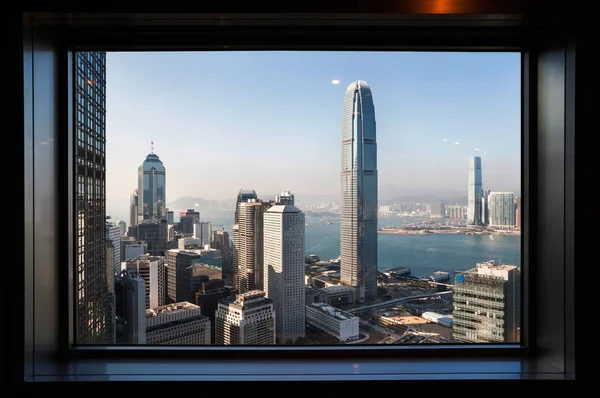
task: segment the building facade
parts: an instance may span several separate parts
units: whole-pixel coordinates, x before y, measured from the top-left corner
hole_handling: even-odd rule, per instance
[[[488,197],[489,209],[489,226],[498,229],[505,229],[510,230],[515,228],[516,224],[516,217],[514,193],[512,192],[491,192]]]
[[[242,294],[238,294],[234,297],[224,299],[219,301],[215,317],[216,319],[215,344],[220,345],[274,345],[276,341],[276,332],[275,328],[276,318],[276,314],[272,300],[265,298],[265,292],[254,290]]]
[[[264,215],[264,272],[265,278],[264,289],[267,298],[272,299],[276,313],[276,329],[278,344],[286,344],[293,343],[297,338],[305,336],[305,299],[304,276],[305,244],[305,214],[296,207],[291,205],[273,205]]]
[[[340,310],[325,303],[313,303],[306,306],[306,320],[309,325],[321,331],[323,331],[333,336],[342,342],[355,340],[359,338],[359,318],[349,313]]]
[[[166,196],[166,170],[162,162],[152,150],[138,169],[138,220],[160,220],[165,216]]]
[[[139,220],[139,200],[138,191],[136,188],[132,194],[131,193],[130,200],[129,226],[136,226]]]
[[[74,155],[76,164],[75,169],[76,191],[75,209],[77,222],[76,229],[76,296],[76,343],[81,344],[105,344],[114,343],[114,316],[111,317],[111,307],[115,297],[107,281],[107,273],[105,225],[106,215],[105,203],[106,181],[105,173],[106,145],[106,52],[75,52],[75,93],[76,107],[75,142],[76,148]]]
[[[115,280],[116,312],[116,342],[120,344],[146,344],[146,283],[136,268],[122,270]]]
[[[520,341],[518,332],[519,328],[520,302],[519,297],[520,275],[519,268],[513,265],[501,265],[491,261],[483,263],[478,263],[475,268],[463,272],[455,271],[455,278],[453,300],[453,339],[457,342],[482,343],[499,343],[503,342],[514,343]]]
[[[210,345],[210,333],[211,327],[209,318],[201,313],[200,307],[189,302],[179,302],[164,306],[146,310],[146,336],[147,344],[197,345]]]
[[[475,225],[477,226],[482,224],[482,209],[481,207],[483,195],[482,184],[482,180],[481,157],[471,157],[469,160],[468,187],[467,223],[469,225]]]
[[[166,305],[166,260],[164,256],[141,255],[123,262],[121,266],[122,270],[131,269],[137,270],[142,278],[145,282],[145,304],[145,308],[155,308],[161,306]]]
[[[376,127],[374,105],[371,90],[365,81],[355,81],[349,85],[345,95],[342,128],[341,163],[340,229],[341,233],[340,247],[341,259],[341,283],[361,288],[360,301],[375,299],[377,291],[377,267],[378,185]]]
[[[264,286],[263,265],[263,248],[264,244],[263,231],[263,220],[265,212],[271,207],[271,202],[263,202],[256,199],[248,199],[247,201],[239,203],[236,211],[237,221],[232,231],[233,237],[233,242],[235,249],[234,253],[233,266],[237,270],[236,274],[235,287],[240,294],[251,290],[263,290]]]
[[[111,241],[112,251],[112,260],[113,274],[118,274],[121,270],[121,233],[121,229],[119,225],[111,222],[106,222],[106,238],[107,242]]]

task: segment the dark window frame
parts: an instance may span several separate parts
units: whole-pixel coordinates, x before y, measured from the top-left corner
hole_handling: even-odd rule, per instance
[[[324,379],[313,372],[295,369],[293,360],[324,367],[325,379],[367,380],[432,379],[445,374],[448,379],[574,378],[574,194],[574,73],[575,39],[558,25],[533,23],[518,15],[437,16],[388,18],[385,23],[370,15],[332,27],[313,18],[277,25],[270,16],[245,21],[232,18],[224,26],[218,17],[182,15],[167,22],[148,15],[131,15],[125,20],[109,16],[23,15],[24,123],[24,172],[25,292],[23,334],[25,356],[21,358],[24,380],[56,380],[61,377],[101,380],[120,377],[107,370],[105,361],[118,365],[112,370],[117,373],[132,372],[131,377],[120,376],[121,380],[149,378],[131,367],[132,361],[169,367],[159,358],[169,358],[173,367],[160,376],[165,380],[185,379],[175,371],[194,358],[196,366],[193,378],[211,380],[211,376],[201,374],[203,367],[213,368],[254,358],[248,369],[264,367],[252,380]],[[67,305],[73,290],[73,243],[66,244],[73,236],[73,154],[69,143],[73,141],[72,50],[193,50],[215,46],[221,49],[290,49],[291,44],[300,49],[329,49],[344,46],[348,49],[407,50],[523,51],[523,162],[522,196],[523,200],[523,344],[506,346],[348,347],[198,347],[181,349],[177,347],[73,347],[73,310]],[[57,142],[53,152],[33,155],[36,144],[51,137]],[[382,361],[364,374],[347,369],[348,363],[367,364]],[[50,180],[56,188],[49,201],[42,202]],[[410,369],[419,363],[428,365],[421,373]],[[89,370],[104,363],[104,370],[92,375]],[[247,374],[228,374],[232,378],[248,379]],[[42,267],[40,257],[48,254],[46,266]],[[318,362],[316,356],[330,358],[328,363]],[[549,232],[557,220],[562,228]],[[287,367],[289,372],[278,375],[277,369]],[[540,261],[552,272],[541,272]],[[288,40],[278,44],[277,33]],[[552,316],[552,308],[560,310],[559,316]],[[460,369],[449,369],[449,363],[455,363]],[[49,109],[40,110],[41,103]]]

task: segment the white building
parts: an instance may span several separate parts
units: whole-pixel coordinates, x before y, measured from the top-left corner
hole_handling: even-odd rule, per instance
[[[164,256],[154,256],[145,254],[135,257],[121,263],[121,269],[136,269],[144,280],[146,284],[146,309],[155,308],[166,304],[166,286],[165,282],[166,274],[166,260]]]
[[[210,319],[201,313],[201,307],[188,302],[180,302],[168,305],[146,310],[146,336],[147,344],[202,345],[209,345],[211,341],[211,328]]]
[[[193,225],[193,238],[200,239],[200,246],[211,245],[212,233],[212,227],[210,222],[199,222],[194,224]]]
[[[447,327],[452,328],[453,324],[453,319],[451,315],[444,315],[434,312],[427,311],[422,313],[421,317],[428,321],[434,322],[443,326]]]
[[[305,336],[305,313],[304,280],[305,242],[305,216],[303,212],[293,205],[274,205],[264,215],[264,289],[266,296],[272,300],[276,313],[276,331],[279,344],[294,342],[297,338]]]
[[[133,244],[129,244],[124,246],[123,249],[123,257],[124,261],[144,255],[147,248],[147,245],[143,243],[137,243]]]
[[[489,225],[494,228],[501,229],[514,229],[516,225],[516,212],[514,196],[514,192],[490,192],[488,197],[489,217]]]
[[[201,248],[202,247],[200,238],[190,237],[184,237],[177,240],[178,249],[182,250],[197,249]]]
[[[218,305],[215,317],[216,328],[215,329],[215,343],[218,345],[273,345],[276,343],[275,322],[276,316],[272,300],[265,298],[265,293],[257,289],[221,300]]]
[[[120,227],[116,223],[108,222],[106,224],[106,241],[112,243],[113,250],[112,252],[113,258],[112,265],[113,263],[114,274],[120,273],[121,269],[120,262],[121,264],[121,238]]]
[[[308,324],[318,329],[326,332],[332,335],[341,341],[351,341],[359,338],[359,318],[349,313],[340,310],[325,303],[313,303],[306,306],[306,320]]]

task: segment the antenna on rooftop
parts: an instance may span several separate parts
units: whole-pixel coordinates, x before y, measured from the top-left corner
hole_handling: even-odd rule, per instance
[[[151,141],[151,153],[153,153],[153,136],[152,134]]]

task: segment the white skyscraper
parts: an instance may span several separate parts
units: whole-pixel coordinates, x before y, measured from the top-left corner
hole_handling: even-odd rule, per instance
[[[305,259],[305,216],[303,212],[293,205],[273,205],[264,215],[264,290],[267,297],[273,301],[276,314],[276,334],[279,344],[288,344],[305,335],[304,263]]]

